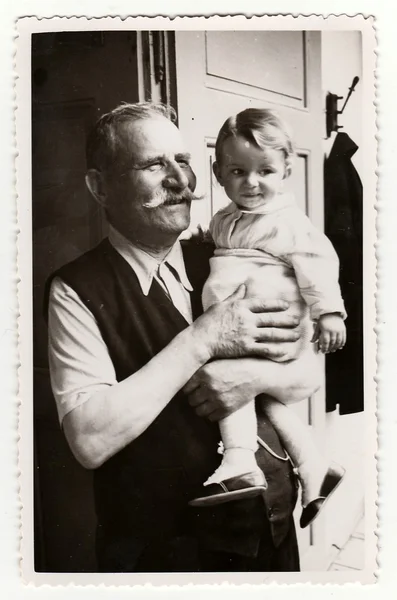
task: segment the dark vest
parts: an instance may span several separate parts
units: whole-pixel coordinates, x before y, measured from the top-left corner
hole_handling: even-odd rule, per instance
[[[269,481],[267,511],[260,499],[235,502],[208,509],[194,509],[188,506],[187,501],[199,494],[203,483],[220,462],[217,446],[220,438],[218,426],[196,415],[184,394],[180,391],[168,404],[144,433],[94,471],[94,486],[98,528],[98,553],[105,570],[132,570],[142,550],[150,544],[159,545],[163,540],[189,537],[202,547],[254,556],[258,549],[264,515],[269,518],[274,544],[279,545],[288,531],[290,518],[296,498],[296,489],[289,464],[276,459],[265,451],[258,452],[258,459]],[[100,245],[55,273],[72,287],[95,317],[115,368],[117,380],[121,381],[140,369],[189,324],[154,280],[148,296],[144,296],[134,271],[108,241],[104,240]],[[201,297],[202,288],[209,272],[209,259],[212,253],[212,246],[190,242],[182,245],[187,274],[194,290],[191,295],[194,319],[202,312]],[[278,454],[283,454],[279,439],[270,424],[260,423],[260,433]],[[130,399],[134,402],[146,402],[145,396]]]

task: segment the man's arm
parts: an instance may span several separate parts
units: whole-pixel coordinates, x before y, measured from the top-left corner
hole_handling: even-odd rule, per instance
[[[311,355],[306,358],[306,364],[301,361],[292,361],[285,370],[285,364],[256,358],[240,358],[236,360],[216,360],[205,365],[197,371],[188,383],[184,386],[184,390],[189,396],[189,403],[199,416],[207,417],[212,421],[217,421],[224,418],[261,394],[267,394],[287,404],[298,402],[312,395],[320,386],[322,382],[322,375]]]
[[[262,357],[268,353],[268,341],[278,339],[288,341],[297,339],[294,320],[280,312],[287,308],[287,304],[279,301],[265,303],[243,299],[245,290],[243,285],[237,292],[224,302],[214,306],[186,329],[177,335],[172,342],[142,368],[122,382],[112,382],[112,364],[105,345],[93,345],[97,349],[81,355],[81,348],[91,348],[92,337],[100,335],[94,319],[87,325],[87,310],[78,298],[58,298],[52,288],[50,299],[49,319],[50,339],[50,365],[58,388],[53,393],[60,395],[62,391],[62,381],[70,381],[70,373],[81,375],[79,385],[75,386],[79,400],[63,419],[63,428],[71,449],[79,462],[87,468],[96,468],[143,433],[173,397],[193,375],[196,371],[212,358],[242,356],[253,353]],[[61,331],[60,342],[56,342],[54,328]],[[91,374],[97,363],[97,379],[95,383]],[[83,383],[88,372],[87,385]],[[83,310],[85,318],[81,319]]]

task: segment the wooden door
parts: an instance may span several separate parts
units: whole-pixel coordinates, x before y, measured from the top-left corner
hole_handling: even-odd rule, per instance
[[[321,34],[317,32],[283,31],[176,31],[175,39],[176,72],[179,126],[192,154],[193,166],[198,178],[197,193],[204,195],[204,200],[194,202],[192,212],[192,226],[207,225],[212,215],[229,201],[212,174],[215,140],[219,129],[227,117],[249,107],[269,107],[277,109],[290,125],[297,147],[297,158],[287,187],[294,191],[299,204],[318,228],[323,229],[323,172],[322,155],[323,109],[321,105]],[[323,526],[321,522],[304,531],[298,530],[303,568],[322,568],[324,562],[323,549]],[[320,390],[314,397],[295,405],[294,409],[304,421],[311,426],[320,445],[324,439],[325,411],[324,391]]]
[[[105,233],[105,225],[100,211],[86,189],[84,179],[86,170],[85,147],[87,133],[99,115],[113,108],[122,101],[133,102],[139,100],[137,39],[136,32],[66,32],[35,34],[32,39],[32,167],[33,265],[34,353],[34,411],[35,509],[35,571],[95,571],[94,539],[96,522],[93,501],[91,473],[80,466],[71,453],[59,425],[49,379],[47,352],[47,329],[43,306],[45,282],[52,272],[96,245]]]

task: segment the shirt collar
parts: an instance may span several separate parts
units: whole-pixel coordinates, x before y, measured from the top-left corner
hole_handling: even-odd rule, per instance
[[[115,249],[126,261],[134,271],[138,279],[143,295],[148,296],[153,279],[157,273],[159,268],[162,263],[168,264],[176,273],[180,282],[187,291],[191,292],[193,289],[186,273],[182,250],[179,239],[174,245],[164,259],[161,262],[133,244],[113,227],[109,224],[109,241]]]

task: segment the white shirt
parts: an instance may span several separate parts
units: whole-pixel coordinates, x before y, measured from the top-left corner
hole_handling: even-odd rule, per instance
[[[49,362],[52,388],[57,407],[59,419],[61,423],[66,414],[89,400],[95,401],[95,396],[104,392],[110,386],[116,385],[117,381],[114,367],[94,316],[81,300],[75,291],[57,276],[51,284],[48,319],[49,327]],[[132,244],[111,226],[108,240],[135,272],[144,295],[148,295],[153,279],[159,283],[188,323],[192,323],[192,312],[189,292],[193,290],[186,273],[181,246],[179,242],[175,244],[166,257],[160,262]]]

